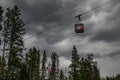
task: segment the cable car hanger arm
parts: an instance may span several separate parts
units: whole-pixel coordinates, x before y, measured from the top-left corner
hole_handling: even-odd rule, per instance
[[[75,17],[76,19],[77,17],[80,22],[82,20],[81,16],[84,14],[80,14],[76,16]]]

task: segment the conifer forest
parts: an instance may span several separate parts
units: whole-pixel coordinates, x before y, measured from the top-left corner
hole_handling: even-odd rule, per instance
[[[50,53],[46,51],[47,50],[42,51],[38,49],[34,46],[31,48],[30,49],[26,48],[24,43],[23,36],[26,34],[25,25],[21,17],[22,12],[21,11],[17,5],[15,5],[15,6],[4,9],[3,8],[1,5],[0,8],[0,45],[2,48],[0,52],[1,53],[0,58],[0,80],[120,80],[120,74],[115,74],[117,75],[111,76],[101,77],[100,70],[98,67],[97,61],[94,60],[94,53],[89,54],[84,57],[81,57],[78,53],[78,47],[77,49],[76,45],[70,45],[73,46],[71,50],[68,52],[70,52],[71,64],[68,66],[64,68],[61,68],[59,65],[60,61],[59,59],[59,55],[55,52]],[[52,54],[50,56],[46,55],[48,54]]]

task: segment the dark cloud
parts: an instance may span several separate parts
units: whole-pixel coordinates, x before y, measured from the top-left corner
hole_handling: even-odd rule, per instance
[[[34,17],[38,17],[40,15],[48,13],[49,15],[49,11],[54,10],[56,8],[61,6],[61,1],[57,0],[49,0],[45,1],[45,0],[44,1],[42,0],[38,1],[40,0],[31,0],[27,2],[27,0],[22,1],[20,0],[16,0],[18,1],[14,1],[20,8],[23,12],[23,15],[25,13],[27,14],[23,17],[27,17],[28,16],[32,18]],[[34,2],[33,5],[29,5],[29,2],[32,1]],[[27,19],[30,20],[32,19]]]
[[[97,41],[102,40],[108,42],[116,41],[120,41],[120,36],[119,38],[120,30],[119,24],[120,22],[120,14],[119,16],[120,10],[119,12],[120,6],[118,5],[114,6],[117,8],[112,9],[110,13],[107,14],[109,15],[104,18],[107,18],[103,21],[106,23],[101,26],[103,26],[107,28],[108,29],[103,30],[105,29],[103,29],[97,32],[96,33],[95,35],[91,37],[92,40],[96,40]]]
[[[114,7],[117,7],[115,6],[120,4],[120,1],[118,0],[108,0],[107,2],[107,0],[103,2],[101,1],[97,1],[93,2],[91,6],[90,6],[92,11],[95,15],[99,14],[101,11],[106,12],[111,12],[112,11]]]
[[[44,1],[34,0],[36,1],[30,0],[34,2],[33,5],[29,5],[29,3],[25,1],[28,1],[26,0],[22,1],[18,0],[13,2],[18,5],[22,11],[24,20],[26,24],[26,27],[27,31],[31,33],[32,31],[34,34],[34,30],[35,32],[38,30],[36,30],[38,26],[36,26],[37,23],[37,25],[41,24],[43,27],[44,28],[48,30],[49,29],[53,29],[57,27],[60,27],[60,23],[62,26],[62,23],[65,23],[63,22],[73,17],[74,18],[73,14],[74,16],[75,14],[75,8],[79,5],[79,6],[83,6],[84,4],[87,0],[82,1],[82,0],[81,1],[66,1],[66,4],[62,5],[64,2],[63,0],[63,2],[59,0],[48,0]],[[54,26],[48,23],[54,23],[59,25]],[[79,4],[78,2],[79,2],[81,3]],[[32,27],[31,25],[32,23]],[[34,25],[35,23],[35,27]]]
[[[98,53],[93,56],[96,56],[94,57],[98,59],[101,58],[107,58],[107,57],[111,58],[115,57],[120,56],[120,51],[114,51],[116,52],[112,52],[108,54],[104,54],[102,55],[99,53]]]
[[[92,40],[97,40],[97,41],[101,40],[109,42],[116,41],[120,41],[120,35],[119,37],[120,32],[120,28],[118,26],[120,25],[116,25],[117,27],[113,29],[109,30],[100,31],[99,33],[95,34],[96,35],[92,37]]]
[[[101,31],[96,34],[94,34],[96,35],[91,38],[93,40],[98,40],[96,41],[102,40],[107,42],[120,41],[120,35],[119,37],[120,32],[120,28],[119,25],[120,21],[113,26],[115,27],[109,30],[105,30]],[[109,27],[108,25],[107,27]]]

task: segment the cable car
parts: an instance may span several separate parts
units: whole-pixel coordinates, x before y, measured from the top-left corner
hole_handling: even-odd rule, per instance
[[[78,33],[83,33],[84,31],[84,24],[81,22],[82,18],[80,17],[84,14],[79,14],[81,15],[78,15],[74,18],[78,18],[78,21],[75,25],[75,32]]]
[[[75,24],[75,32],[78,33],[83,33],[84,31],[84,24],[82,23],[78,23],[80,24]]]

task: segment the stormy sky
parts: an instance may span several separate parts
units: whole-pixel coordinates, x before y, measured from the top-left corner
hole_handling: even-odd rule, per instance
[[[95,56],[95,60],[98,61],[98,66],[100,70],[102,78],[103,77],[107,75],[110,76],[115,75],[120,72],[120,26],[119,28],[120,20],[120,0],[0,0],[0,3],[4,8],[11,7],[16,4],[20,9],[22,13],[22,18],[25,24],[26,32],[27,32],[25,36],[24,37],[26,47],[29,48],[35,46],[42,51],[45,49],[46,51],[47,49],[47,54],[50,55],[54,50],[60,56],[61,66],[62,67],[68,66],[70,64],[71,52],[73,45],[76,45],[78,52],[80,56],[84,56],[88,54],[89,53],[93,53]],[[82,33],[79,34],[74,32],[74,25],[76,21],[77,20],[73,17],[81,13],[85,14],[82,16],[84,25],[85,25],[85,32],[81,34]]]

